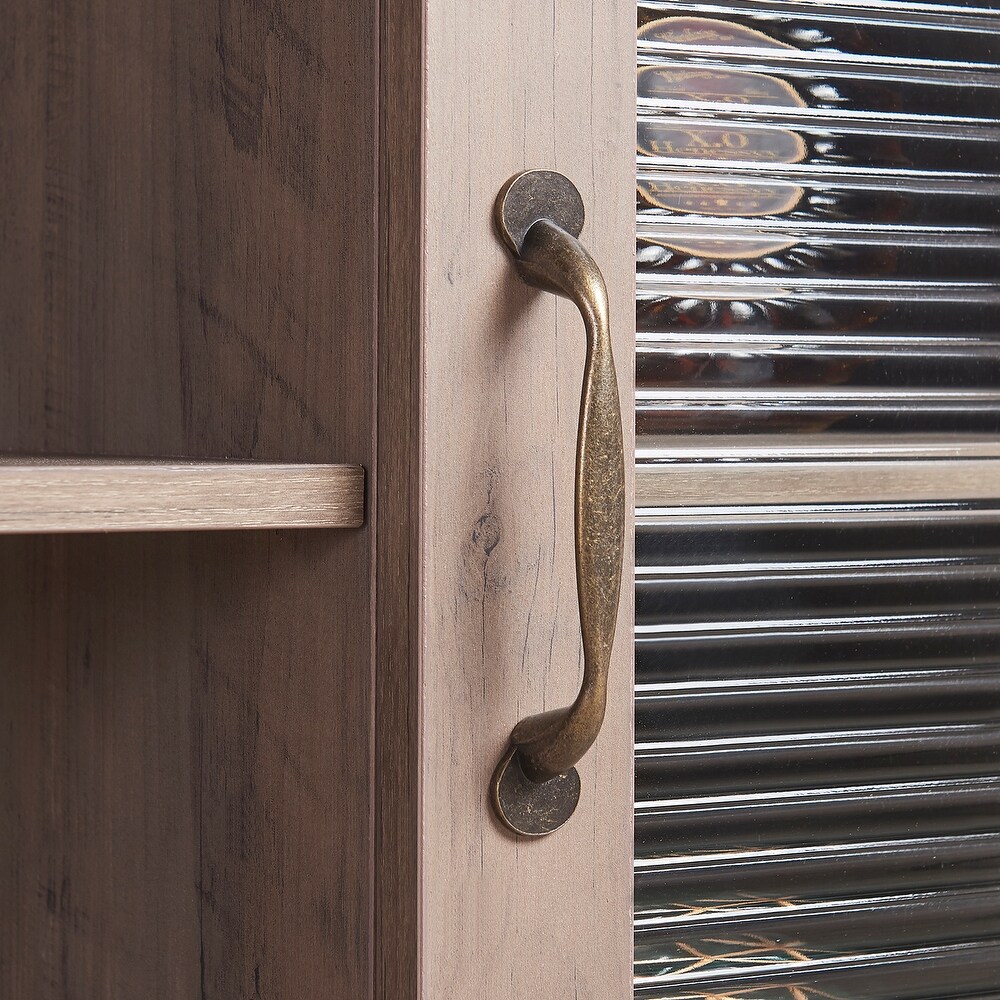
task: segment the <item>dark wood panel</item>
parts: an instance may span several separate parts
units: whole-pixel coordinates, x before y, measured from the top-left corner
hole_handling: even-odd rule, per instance
[[[357,460],[371,434],[370,390],[375,261],[374,247],[376,52],[373,4],[298,0],[141,0],[14,0],[5,5],[2,146],[5,185],[0,203],[0,450],[74,454],[171,455],[313,461]]]
[[[368,643],[367,620],[337,613],[355,602],[358,581],[341,569],[364,560],[362,533],[302,531],[297,532],[12,538],[0,539],[0,630],[5,637],[0,704],[0,794],[3,805],[0,994],[13,997],[365,997],[368,990],[369,919],[368,807],[369,671],[349,653]],[[328,581],[323,603],[316,600],[317,579]]]
[[[136,536],[127,539],[53,538],[7,538],[0,541],[0,621],[4,637],[0,737],[3,843],[0,987],[5,995],[30,998],[101,996],[199,996],[201,858],[197,805],[201,797],[200,769],[193,768],[193,749],[202,729],[193,689],[194,606],[183,589],[187,581],[185,543],[161,544]]]
[[[206,535],[0,539],[0,899],[0,995],[20,998],[363,998],[371,994],[371,741],[372,735],[371,530]],[[4,7],[0,84],[0,451],[93,456],[228,458],[373,464],[377,29],[374,3],[295,0],[13,0]]]
[[[381,19],[380,186],[378,370],[378,459],[374,494],[377,523],[375,652],[374,937],[374,1000],[404,1000],[418,997],[420,977],[419,928],[421,820],[420,813],[420,693],[422,678],[420,623],[421,429],[423,336],[423,234],[424,6],[421,0],[382,0]]]

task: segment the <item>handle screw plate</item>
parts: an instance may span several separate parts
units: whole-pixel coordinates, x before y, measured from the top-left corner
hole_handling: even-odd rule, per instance
[[[548,780],[536,783],[527,778],[522,769],[516,749],[510,747],[495,770],[491,785],[495,809],[509,829],[521,835],[538,837],[554,832],[566,822],[574,812],[580,798],[581,786],[579,775],[575,768]]]

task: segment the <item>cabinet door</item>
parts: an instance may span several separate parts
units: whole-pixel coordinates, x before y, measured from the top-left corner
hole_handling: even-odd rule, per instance
[[[998,12],[969,4],[739,2],[681,3],[639,2],[637,368],[636,997],[645,1000],[721,997],[881,1000],[995,996],[998,979],[998,673],[998,331],[1000,226],[997,71],[1000,55]]]
[[[997,11],[952,4],[561,0],[468,5],[436,0],[13,4],[5,59],[1,260],[0,529],[45,534],[0,539],[5,654],[0,685],[5,922],[0,991],[11,996],[564,998],[924,1000],[995,994],[997,814],[997,303]],[[585,212],[580,237],[606,281],[623,432],[625,549],[602,728],[577,768],[580,800],[565,823],[544,836],[517,836],[497,818],[490,782],[520,720],[573,703],[585,675],[575,522],[600,491],[576,490],[587,346],[578,306],[526,283],[493,219],[495,201],[508,179],[530,168],[560,172],[577,187]],[[330,477],[354,484],[349,516],[315,514]],[[147,492],[166,464],[173,490],[194,461],[200,493]],[[367,510],[358,527],[358,473],[365,467]],[[210,526],[270,530],[205,535]]]
[[[996,963],[996,727],[998,416],[995,372],[997,295],[996,11],[976,6],[789,2],[649,2],[638,3],[638,135],[637,663],[635,995],[651,1000],[727,997],[909,998],[993,995]],[[595,83],[573,84],[561,117],[537,96],[518,104],[533,61],[497,86],[487,67],[506,69],[501,22],[484,21],[488,53],[447,14],[427,14],[425,499],[428,600],[424,613],[424,818],[421,965],[430,993],[502,991],[524,996],[628,991],[611,977],[622,903],[611,855],[595,855],[608,904],[578,875],[576,837],[595,835],[589,853],[613,850],[626,818],[599,803],[625,729],[609,728],[580,772],[598,774],[596,823],[583,810],[549,839],[509,843],[470,794],[486,795],[491,765],[510,727],[495,721],[505,693],[515,720],[532,711],[508,672],[529,675],[536,605],[517,613],[518,562],[537,570],[532,537],[505,551],[512,509],[495,507],[521,449],[536,446],[503,400],[524,341],[513,338],[490,366],[490,337],[534,318],[521,301],[559,306],[504,280],[501,254],[486,271],[468,227],[506,177],[528,165],[564,171],[608,153],[614,123],[592,132],[592,145],[562,159],[586,121],[574,109],[615,82],[613,43],[558,47],[559,33],[613,15],[560,7],[554,17],[553,87],[572,79],[577,60],[591,55]],[[467,587],[461,523],[485,548],[471,602],[444,603]],[[533,27],[541,12],[517,9],[510,22],[523,50],[551,39]],[[465,417],[455,419],[453,382],[483,378]],[[448,510],[454,487],[479,476],[483,502]],[[614,271],[613,218],[591,235],[602,263]],[[550,484],[544,476],[510,495],[528,505]],[[457,158],[453,142],[486,117],[491,122]],[[593,217],[610,205],[616,190],[604,174]],[[536,153],[531,131],[542,120],[553,151]],[[504,623],[526,638],[504,650]],[[483,319],[479,305],[499,286],[493,311]],[[597,943],[588,928],[596,912],[604,926]],[[504,149],[514,109],[515,152]],[[468,300],[482,272],[492,284]],[[462,172],[487,148],[476,175]],[[558,925],[547,906],[569,911]]]
[[[382,677],[408,686],[409,716],[397,687],[381,691],[396,723],[379,729],[390,740],[417,717],[420,735],[411,770],[376,790],[399,817],[401,790],[409,794],[418,835],[407,863],[394,868],[419,888],[417,913],[411,913],[393,874],[382,901],[385,925],[406,916],[414,944],[403,962],[387,962],[388,996],[408,995],[418,977],[425,997],[626,997],[631,981],[632,606],[629,528],[603,731],[580,765],[581,799],[572,819],[550,837],[516,838],[496,820],[490,802],[490,777],[518,720],[572,703],[581,685],[582,653],[574,554],[574,474],[587,341],[574,304],[523,284],[493,224],[494,200],[509,177],[530,168],[560,171],[581,193],[586,215],[581,237],[607,281],[628,468],[632,451],[634,156],[634,8],[625,2],[516,2],[501,5],[430,3],[422,15],[423,38],[414,43],[411,24],[388,23],[389,129],[382,148],[422,151],[420,201],[400,202],[393,186],[413,173],[390,158],[386,192],[400,210],[414,212],[410,244],[390,247],[390,316],[382,335],[417,327],[420,359],[393,384],[420,400],[413,426],[421,444],[412,464],[421,472],[411,510],[420,523],[409,571],[418,578],[411,674],[387,666]],[[407,219],[386,219],[400,237]],[[403,597],[415,577],[398,574]],[[402,102],[422,93],[422,111]],[[407,299],[402,281],[420,279]],[[392,874],[395,855],[382,868]]]

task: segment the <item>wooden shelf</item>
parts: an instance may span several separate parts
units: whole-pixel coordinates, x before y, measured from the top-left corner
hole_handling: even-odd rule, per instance
[[[1000,500],[1000,458],[873,459],[818,459],[814,461],[734,461],[735,450],[730,453],[730,461],[666,461],[661,464],[639,463],[636,468],[636,507],[642,509],[808,503],[863,503]]]
[[[359,527],[364,519],[364,470],[357,465],[286,464],[211,462],[0,458],[0,534],[75,532],[167,531],[312,527]]]

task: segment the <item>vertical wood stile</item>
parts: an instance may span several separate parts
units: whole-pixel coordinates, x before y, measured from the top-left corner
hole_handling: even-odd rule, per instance
[[[562,170],[581,188],[589,214],[582,238],[601,266],[610,286],[629,469],[632,463],[634,10],[621,3],[575,2],[459,5],[431,0],[424,10],[423,172],[422,257],[424,296],[420,336],[420,524],[409,529],[418,540],[419,635],[409,660],[417,671],[421,733],[419,968],[422,997],[625,998],[631,980],[632,575],[625,575],[607,722],[601,737],[581,765],[584,798],[569,825],[539,841],[514,841],[493,820],[487,797],[489,776],[513,724],[526,714],[567,703],[578,689],[581,654],[572,544],[573,469],[585,339],[574,307],[521,285],[491,229],[492,198],[510,174],[530,166]],[[406,148],[382,149],[383,158],[407,154]]]

